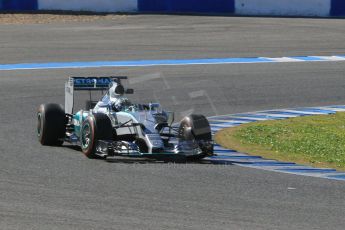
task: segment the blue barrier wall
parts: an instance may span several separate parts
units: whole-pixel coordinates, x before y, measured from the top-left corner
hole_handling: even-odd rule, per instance
[[[138,12],[159,12],[174,13],[185,12],[194,13],[192,12],[199,13],[234,13],[234,0],[138,0]]]
[[[330,15],[333,16],[345,16],[345,0],[332,0],[331,5],[331,10]]]
[[[38,4],[37,0],[2,0],[2,5],[0,2],[0,9],[5,10],[13,10],[17,11],[24,10],[37,10],[38,8]]]
[[[270,10],[266,15],[284,16],[289,15],[289,10],[276,9],[277,5],[275,1],[264,1],[265,5],[259,0],[131,0],[130,3],[123,0],[112,0],[117,4],[115,10],[107,10],[107,12],[146,12],[169,13],[206,13],[232,14],[239,15],[243,14],[258,15],[255,12],[256,8],[255,3],[259,9],[266,9],[280,11],[276,14],[272,14]],[[52,6],[48,9],[61,10],[70,10],[72,9],[61,3],[61,0],[0,0],[0,10],[14,11],[37,10],[47,10],[46,5]],[[295,16],[309,16],[309,10],[317,7],[323,7],[323,13],[318,13],[312,16],[328,17],[329,16],[345,16],[345,0],[324,0],[323,5],[315,5],[315,2],[308,0],[300,0],[306,8],[306,10],[299,10],[302,12],[297,12]],[[89,3],[88,0],[79,0],[81,8]],[[249,7],[254,13],[242,13],[243,9]],[[63,1],[69,6],[69,0]],[[104,2],[103,8],[104,7],[110,8]],[[94,11],[100,12],[97,6]],[[70,2],[75,4],[76,4],[75,0]],[[309,9],[307,4],[311,4]],[[88,10],[93,11],[93,8],[89,9]]]

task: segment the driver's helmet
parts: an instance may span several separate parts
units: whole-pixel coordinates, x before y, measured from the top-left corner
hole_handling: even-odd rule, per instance
[[[125,92],[125,91],[124,87],[120,84],[115,83],[109,90],[109,95],[110,93],[111,98],[116,98],[120,96],[123,96]]]
[[[118,98],[113,104],[114,109],[117,111],[122,111],[126,109],[130,106],[132,105],[132,104],[128,98]]]

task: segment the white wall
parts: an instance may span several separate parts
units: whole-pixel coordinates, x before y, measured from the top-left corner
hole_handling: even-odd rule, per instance
[[[82,11],[105,12],[130,12],[137,11],[137,0],[38,0],[38,4],[39,10],[61,10]]]
[[[331,5],[331,0],[235,0],[235,14],[250,15],[270,15],[293,16],[329,16]]]

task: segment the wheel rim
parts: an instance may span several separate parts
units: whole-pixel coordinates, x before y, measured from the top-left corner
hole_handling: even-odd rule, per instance
[[[42,132],[42,114],[40,113],[38,113],[38,117],[37,130],[38,137],[40,137]]]
[[[88,123],[84,124],[84,125],[82,129],[81,142],[83,150],[84,149],[88,149],[90,145],[92,140],[92,136],[91,127],[89,123]]]
[[[186,132],[189,131],[187,130],[192,128],[189,125],[185,124],[181,127],[179,134],[180,138],[185,141],[187,141],[194,140],[195,138],[191,136],[186,134]],[[190,131],[191,133],[191,130]]]

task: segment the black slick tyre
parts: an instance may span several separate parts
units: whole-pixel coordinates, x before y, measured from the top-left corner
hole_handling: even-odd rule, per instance
[[[63,140],[65,136],[66,128],[66,117],[65,112],[61,105],[55,104],[43,104],[39,106],[37,114],[37,134],[39,142],[43,145],[55,146],[59,146],[63,144]]]
[[[192,115],[187,116],[181,121],[178,133],[179,138],[183,140],[190,141],[196,141],[200,143],[199,145],[202,150],[202,154],[194,156],[187,156],[188,160],[198,160],[204,158],[204,157],[213,155],[213,145],[211,144],[212,145],[206,144],[208,145],[201,144],[204,143],[211,143],[212,141],[212,135],[210,126],[208,121],[205,116],[196,114],[192,114]]]
[[[98,157],[96,153],[96,149],[98,140],[111,140],[113,137],[112,129],[112,125],[110,120],[108,116],[106,114],[98,113],[100,114],[95,114],[88,116],[82,125],[80,139],[82,152],[89,158],[98,158]]]

